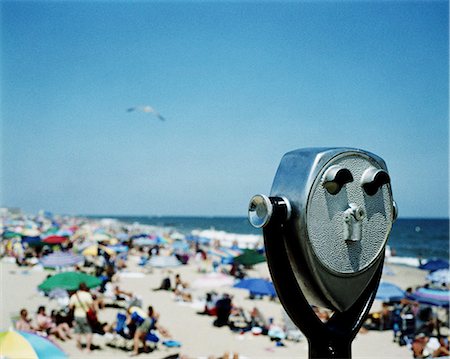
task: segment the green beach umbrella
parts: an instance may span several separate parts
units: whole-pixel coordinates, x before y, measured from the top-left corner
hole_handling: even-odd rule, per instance
[[[241,264],[245,266],[252,266],[259,263],[265,262],[266,260],[265,256],[261,254],[254,250],[246,249],[245,249],[243,254],[242,254],[234,259],[234,261]]]
[[[5,239],[17,238],[21,238],[21,234],[17,232],[13,231],[9,231],[7,230],[2,234],[2,238]]]
[[[62,272],[50,277],[38,286],[39,289],[45,292],[49,291],[56,288],[60,288],[68,290],[76,290],[79,288],[79,284],[83,282],[88,286],[86,287],[92,288],[100,285],[102,281],[98,278],[94,276],[79,272]]]

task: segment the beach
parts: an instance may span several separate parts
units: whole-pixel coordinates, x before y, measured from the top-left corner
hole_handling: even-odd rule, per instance
[[[279,347],[266,336],[257,336],[250,333],[236,334],[225,327],[217,328],[212,325],[213,317],[195,314],[203,308],[199,299],[205,291],[192,289],[193,303],[174,301],[173,293],[165,291],[153,291],[167,274],[167,269],[153,269],[151,273],[145,273],[143,278],[132,278],[143,271],[137,264],[140,258],[130,256],[126,276],[119,276],[118,283],[122,289],[141,295],[144,309],[151,304],[161,315],[160,321],[170,332],[174,339],[182,343],[181,348],[167,348],[160,344],[155,351],[138,355],[143,358],[164,358],[172,354],[181,353],[190,358],[206,358],[211,355],[217,357],[225,353],[239,353],[241,358],[308,358],[308,347],[306,338],[302,338],[299,342],[285,341],[285,347]],[[4,258],[1,264],[1,307],[0,327],[4,330],[11,326],[11,318],[18,314],[19,309],[24,308],[28,309],[30,316],[34,315],[39,305],[44,305],[49,309],[56,308],[58,304],[38,293],[37,287],[47,276],[48,272],[31,268],[20,268]],[[411,350],[392,342],[392,331],[370,331],[357,335],[352,346],[353,358],[412,358]],[[282,307],[278,302],[270,301],[266,298],[250,300],[246,291],[235,288],[223,287],[215,290],[219,292],[227,292],[233,296],[233,303],[248,309],[256,306],[268,317],[273,317],[276,323],[282,323]],[[383,279],[397,284],[402,288],[423,284],[426,272],[413,268],[396,265],[390,265],[389,275],[384,275]],[[108,340],[99,335],[94,335],[93,343],[100,348],[88,355],[92,358],[122,358],[130,353],[107,345]],[[179,273],[184,280],[191,283],[201,275],[198,271],[198,265],[194,263],[172,269],[172,273]],[[83,358],[87,355],[77,349],[74,340],[58,343],[71,358]],[[266,262],[255,266],[250,272],[249,276],[269,276]],[[99,313],[101,321],[111,322],[117,313],[116,309],[106,308]],[[374,308],[380,304],[375,301]]]

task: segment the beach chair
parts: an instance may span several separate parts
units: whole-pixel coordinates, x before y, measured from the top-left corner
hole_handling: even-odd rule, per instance
[[[116,324],[113,330],[114,331],[112,340],[108,343],[108,345],[116,347],[120,347],[127,348],[129,341],[134,337],[127,331],[126,322],[126,315],[122,313],[118,313],[116,319]],[[118,345],[117,343],[120,338],[122,341],[122,345]]]

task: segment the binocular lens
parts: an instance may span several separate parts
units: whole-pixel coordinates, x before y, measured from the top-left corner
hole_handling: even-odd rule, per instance
[[[251,199],[248,210],[248,214],[249,222],[256,228],[260,228],[265,226],[269,221],[272,215],[273,211],[273,206],[270,200],[267,196],[261,195],[256,195]]]

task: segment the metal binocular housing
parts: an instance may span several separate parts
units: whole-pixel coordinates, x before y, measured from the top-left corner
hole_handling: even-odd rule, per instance
[[[347,148],[309,148],[292,151],[284,155],[277,170],[269,197],[262,195],[253,196],[249,206],[249,220],[255,227],[263,227],[274,221],[282,226],[285,240],[286,252],[290,267],[302,291],[311,304],[339,311],[346,311],[362,293],[383,261],[385,245],[394,220],[398,213],[393,200],[389,175],[384,161],[377,156],[363,150]]]

